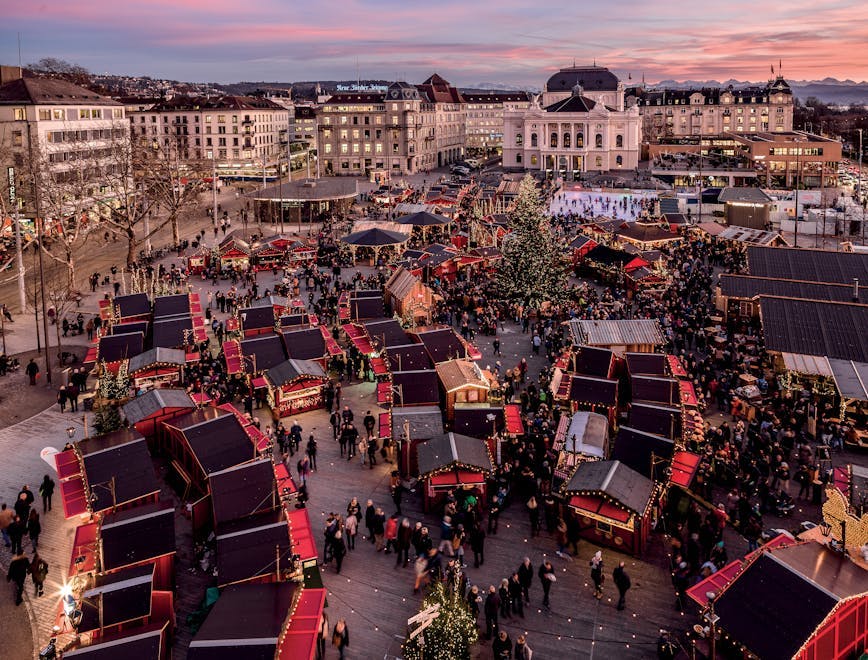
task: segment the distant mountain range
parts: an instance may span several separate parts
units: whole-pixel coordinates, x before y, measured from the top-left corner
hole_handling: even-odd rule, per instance
[[[828,77],[821,80],[787,80],[796,97],[801,101],[813,96],[825,103],[843,105],[868,103],[868,81],[857,82],[849,79],[842,81]],[[670,80],[664,80],[654,84],[653,87],[679,88],[726,87],[731,85],[735,88],[765,84],[731,79],[722,82],[714,80],[699,81],[695,80],[680,81]]]

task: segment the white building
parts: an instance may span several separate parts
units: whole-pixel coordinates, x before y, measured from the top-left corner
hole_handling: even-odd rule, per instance
[[[572,178],[584,172],[598,172],[621,169],[630,170],[638,166],[641,119],[635,103],[627,107],[624,86],[606,67],[566,67],[550,77],[543,92],[527,110],[504,111],[503,165],[507,168],[544,171]]]
[[[219,98],[195,98],[179,96],[161,101],[145,111],[130,113],[130,123],[133,137],[157,141],[167,152],[176,150],[182,159],[206,161],[214,160],[219,176],[227,178],[275,179],[279,165],[282,172],[286,170],[291,111],[267,98],[240,96],[227,96]]]
[[[485,155],[501,150],[503,146],[504,112],[520,110],[525,110],[530,107],[530,96],[525,92],[495,92],[474,90],[461,92],[467,104],[466,121],[466,149],[475,155]]]

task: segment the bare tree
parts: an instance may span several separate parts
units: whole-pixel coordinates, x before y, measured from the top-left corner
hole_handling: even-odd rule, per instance
[[[76,64],[70,63],[61,59],[51,57],[41,58],[38,62],[28,64],[26,67],[29,70],[47,77],[51,77],[63,79],[86,87],[90,85],[90,73],[86,68]]]

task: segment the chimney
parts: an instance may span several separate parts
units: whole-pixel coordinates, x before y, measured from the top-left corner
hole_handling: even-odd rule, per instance
[[[0,65],[0,84],[4,84],[16,80],[23,78],[23,69],[19,66]]]

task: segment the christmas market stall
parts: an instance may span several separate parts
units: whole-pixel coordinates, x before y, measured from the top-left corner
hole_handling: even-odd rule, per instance
[[[215,472],[210,474],[209,478],[212,498],[213,523],[218,526],[246,516],[275,509],[278,505],[272,461],[266,457]]]
[[[240,341],[241,355],[241,368],[243,372],[254,375],[270,369],[285,361],[287,358],[280,335],[273,333]]]
[[[432,438],[441,436],[444,431],[441,409],[438,404],[434,406],[395,407],[386,412],[380,414],[380,437],[391,437],[398,448],[398,463],[403,477],[407,477],[418,474],[417,449],[418,445]]]
[[[868,570],[843,553],[814,541],[769,548],[755,554],[733,579],[716,592],[712,602],[705,606],[715,617],[717,630],[724,636],[720,646],[741,655],[772,660],[843,660],[859,656],[868,643]]]
[[[628,352],[652,353],[665,343],[658,321],[650,319],[607,320],[583,320],[577,319],[568,322],[574,345],[587,345],[606,348],[615,352],[619,357]]]
[[[410,344],[410,339],[400,323],[394,318],[364,321],[361,324],[369,341],[372,348],[372,353],[377,353],[392,346]]]
[[[396,371],[391,373],[391,382],[387,381],[379,384],[389,386],[388,398],[384,401],[377,401],[382,405],[392,403],[397,406],[425,406],[438,405],[440,401],[437,372],[433,370],[425,371]],[[385,388],[380,389],[385,393]]]
[[[136,397],[154,389],[176,387],[182,385],[184,367],[186,363],[186,355],[184,350],[175,349],[158,346],[130,358],[127,370],[132,392]]]
[[[393,313],[414,323],[426,324],[431,321],[431,313],[434,307],[436,297],[432,290],[417,277],[403,267],[399,267],[386,282],[384,290],[384,295],[387,306]]]
[[[633,402],[630,406],[628,424],[638,430],[663,436],[673,441],[680,442],[682,438],[682,408],[638,402]]]
[[[210,267],[212,258],[212,249],[201,244],[197,249],[187,256],[187,267],[191,274],[200,275]]]
[[[161,447],[160,436],[162,430],[161,421],[170,419],[193,410],[196,406],[191,397],[185,390],[169,388],[157,388],[146,392],[131,399],[122,406],[124,418],[129,425],[134,428],[147,439],[152,450]]]
[[[392,223],[380,223],[394,226],[396,230],[377,227],[357,228],[364,224],[357,222],[353,232],[340,239],[343,244],[349,247],[353,264],[357,263],[359,252],[370,255],[370,265],[376,265],[383,251],[398,253],[398,250],[408,242],[410,234],[406,227]],[[404,229],[408,233],[402,233],[399,228]]]
[[[236,269],[241,270],[246,270],[250,262],[251,252],[251,248],[248,242],[242,238],[241,232],[235,231],[227,235],[219,244],[216,250],[219,264],[222,270]]]
[[[475,346],[458,335],[452,327],[438,324],[425,326],[408,329],[407,333],[416,341],[425,346],[431,360],[435,364],[456,358],[468,358],[472,360],[479,360],[483,357]]]
[[[65,516],[71,518],[88,512],[95,515],[111,510],[119,510],[158,500],[159,488],[144,436],[134,430],[122,429],[104,435],[92,437],[76,442],[73,449],[58,453],[55,459],[61,481],[59,485]]]
[[[833,378],[839,397],[839,418],[843,420],[848,419],[857,420],[864,415],[864,411],[868,408],[868,363],[837,359],[828,359]],[[849,444],[868,448],[868,436],[863,428],[858,428],[859,425],[853,425],[853,434],[844,440]]]
[[[412,344],[394,345],[386,348],[383,354],[389,370],[391,371],[414,370],[429,370],[433,368],[433,364],[423,344]]]
[[[487,502],[487,481],[493,472],[493,464],[487,443],[483,440],[449,432],[433,438],[417,446],[419,477],[424,483],[424,511],[431,511],[435,505],[441,503],[447,492],[457,489],[465,492],[469,491],[480,501]]]
[[[251,246],[251,259],[254,264],[255,270],[269,270],[275,268],[282,268],[284,264],[289,247],[298,242],[281,235],[268,236],[259,240]]]
[[[638,430],[622,424],[618,429],[611,457],[618,460],[637,472],[646,476],[656,482],[664,482],[666,477],[666,469],[670,462],[675,450],[675,443],[670,439],[663,436]]]
[[[576,374],[564,374],[558,383],[558,389],[553,393],[554,401],[565,407],[571,412],[586,410],[604,415],[613,426],[617,421],[618,401],[618,380],[603,378],[598,378]]]
[[[456,406],[460,407],[464,404],[477,404],[487,402],[493,376],[482,371],[476,363],[471,360],[463,359],[456,359],[437,364],[435,369],[445,401],[446,420],[449,425],[454,421],[454,413]]]
[[[312,360],[288,359],[269,369],[264,375],[268,388],[268,402],[275,419],[281,418],[323,407],[325,402],[324,389],[328,382],[328,376],[320,362]]]
[[[617,460],[580,462],[568,482],[562,489],[561,494],[568,508],[579,519],[582,537],[595,543],[605,545],[638,556],[642,554],[651,530],[656,487],[650,480]]]
[[[282,330],[281,335],[286,352],[290,359],[305,360],[318,360],[324,367],[329,357],[342,354],[342,350],[335,343],[328,332],[323,333],[323,327],[309,327],[296,329]],[[331,338],[332,342],[327,341]]]
[[[249,307],[240,310],[238,314],[240,321],[240,327],[243,339],[248,339],[256,337],[260,335],[273,333],[275,329],[275,320],[277,315],[272,304],[255,307]]]
[[[144,333],[139,331],[129,333],[105,335],[99,338],[95,358],[100,366],[110,373],[117,373],[122,363],[143,352],[144,348]]]
[[[292,571],[292,547],[283,508],[277,508],[268,511],[247,515],[220,525],[216,528],[217,558],[217,578],[219,587],[245,582],[275,582],[284,578],[284,574]]]
[[[112,325],[128,323],[138,321],[150,321],[152,317],[151,301],[146,293],[135,293],[113,297],[110,320]]]
[[[630,379],[632,401],[637,402],[642,401],[670,406],[677,405],[681,402],[681,392],[680,381],[672,378],[664,377],[636,375]]]
[[[606,460],[609,455],[609,424],[605,416],[585,411],[580,411],[571,416],[565,414],[560,417],[551,450],[557,454],[557,462],[553,473],[552,488],[557,490],[569,480],[578,464],[587,460]]]
[[[168,622],[162,625],[147,626],[141,629],[137,628],[118,636],[107,636],[102,642],[74,648],[63,653],[63,658],[72,658],[76,660],[114,660],[118,658],[125,658],[139,660],[168,660],[171,653],[171,644],[169,638],[169,626]]]

